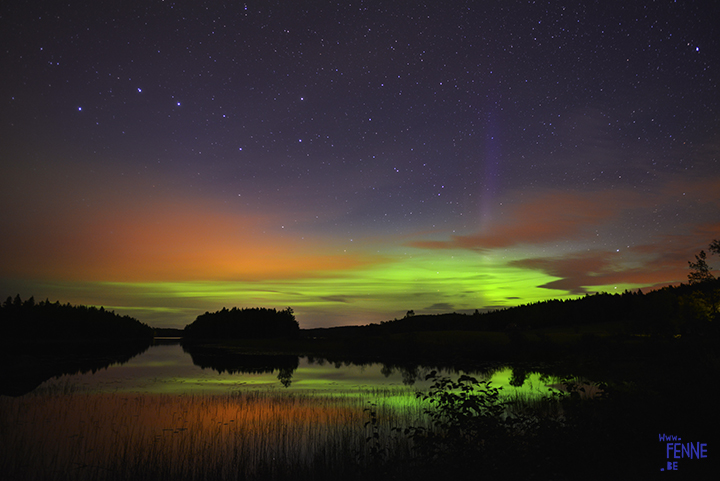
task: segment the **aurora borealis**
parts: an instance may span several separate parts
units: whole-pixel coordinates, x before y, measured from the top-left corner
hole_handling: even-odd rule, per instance
[[[718,84],[720,7],[704,2],[526,2],[514,1],[405,3],[387,2],[63,2],[0,5],[0,163],[0,225],[0,293],[106,307],[158,327],[183,327],[199,314],[226,306],[293,308],[302,328],[377,322],[414,313],[470,312],[595,292],[657,287],[687,280],[688,260],[720,235],[720,98]]]

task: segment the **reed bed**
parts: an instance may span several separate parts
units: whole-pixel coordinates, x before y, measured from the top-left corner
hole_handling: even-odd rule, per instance
[[[340,475],[350,479],[370,468],[377,457],[367,439],[376,431],[383,440],[384,456],[406,460],[411,454],[410,440],[391,431],[392,427],[418,423],[423,418],[421,405],[410,392],[403,397],[396,392],[328,396],[267,391],[252,391],[221,395],[177,395],[69,392],[65,390],[30,395],[19,398],[0,397],[0,470],[7,479],[48,480],[175,480],[330,479]],[[369,407],[376,413],[377,423],[365,425],[370,419]]]

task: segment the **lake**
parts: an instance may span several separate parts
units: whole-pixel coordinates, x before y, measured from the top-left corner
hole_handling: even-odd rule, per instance
[[[94,372],[63,375],[45,382],[36,389],[42,391],[59,387],[90,392],[130,392],[164,394],[226,394],[241,390],[277,390],[320,394],[361,392],[371,390],[401,390],[413,393],[418,390],[427,390],[431,383],[424,378],[431,370],[437,370],[439,375],[457,377],[457,370],[423,366],[394,367],[379,363],[359,364],[350,362],[332,363],[323,359],[299,356],[261,355],[235,355],[231,360],[215,359],[197,352],[192,355],[184,350],[179,341],[166,341],[162,344],[155,345],[124,363],[117,363]],[[534,396],[547,394],[548,386],[560,382],[557,377],[545,375],[526,367],[522,367],[523,380],[518,379],[518,366],[489,364],[481,370],[463,371],[482,380],[490,380],[493,386],[501,387],[507,396]]]
[[[42,382],[33,391],[19,396],[0,396],[0,470],[12,479],[112,480],[129,479],[336,479],[337,475],[352,479],[376,465],[379,459],[413,459],[413,440],[393,428],[413,426],[427,428],[430,424],[424,412],[428,405],[415,397],[416,391],[426,391],[431,383],[424,376],[437,369],[440,375],[458,378],[459,372],[420,366],[391,366],[379,363],[330,362],[317,358],[236,353],[222,355],[211,349],[185,348],[177,342],[165,341],[121,362],[83,373],[65,374]],[[544,395],[558,379],[522,366],[489,365],[470,375],[489,380],[511,399],[528,399]]]

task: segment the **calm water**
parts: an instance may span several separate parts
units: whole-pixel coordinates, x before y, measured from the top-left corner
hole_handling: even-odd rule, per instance
[[[345,363],[330,363],[323,360],[292,356],[238,356],[229,362],[222,360],[217,361],[194,353],[194,358],[178,343],[153,346],[123,364],[116,364],[92,373],[65,375],[46,381],[36,389],[40,391],[61,386],[92,392],[132,392],[177,394],[188,393],[219,394],[242,390],[276,390],[326,394],[328,393],[394,389],[425,390],[430,386],[430,381],[425,381],[425,375],[432,370],[424,367],[404,368],[391,368],[379,363],[360,365]],[[495,387],[503,387],[503,394],[541,395],[548,392],[548,385],[556,383],[558,379],[533,372],[523,373],[524,381],[520,387],[517,375],[510,366],[495,366],[482,373],[474,372],[467,373],[483,380],[490,379]],[[439,374],[457,378],[459,373],[439,370]]]
[[[305,357],[239,354],[195,348],[186,352],[179,343],[152,346],[134,357],[109,355],[101,362],[90,360],[80,368],[86,373],[61,375],[32,385],[22,394],[0,396],[0,471],[11,479],[123,480],[234,479],[298,479],[298,473],[304,473],[304,479],[317,479],[316,473],[325,473],[325,479],[333,479],[349,470],[366,469],[375,463],[374,444],[367,442],[377,435],[389,459],[412,459],[412,438],[399,435],[396,427],[429,426],[425,413],[426,403],[413,395],[417,391],[426,391],[431,383],[424,378],[431,369],[419,366],[398,368],[379,364],[334,363]],[[481,380],[489,379],[506,394],[526,399],[543,394],[558,380],[518,366],[492,366],[471,375]],[[460,372],[439,371],[440,375],[458,378]],[[369,408],[378,413],[375,425],[370,423]],[[114,365],[110,359],[128,360]]]

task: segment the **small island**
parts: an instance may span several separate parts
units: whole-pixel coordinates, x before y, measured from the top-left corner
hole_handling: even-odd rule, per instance
[[[293,311],[290,307],[280,311],[273,308],[245,308],[239,309],[235,307],[231,309],[224,308],[212,313],[207,312],[197,317],[195,321],[184,328],[183,339],[259,339],[280,338],[293,339],[298,337],[300,332],[299,324],[296,320]]]

